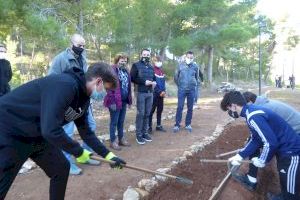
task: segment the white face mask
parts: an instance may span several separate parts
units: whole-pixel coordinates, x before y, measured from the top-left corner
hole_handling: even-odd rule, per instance
[[[3,52],[0,52],[0,59],[6,59],[7,54]]]
[[[155,66],[160,68],[162,66],[162,62],[155,62]]]
[[[193,59],[186,58],[185,60],[186,64],[189,64],[193,62]]]

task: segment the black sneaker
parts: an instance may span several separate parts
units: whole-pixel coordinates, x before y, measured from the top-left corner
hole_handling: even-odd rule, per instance
[[[257,183],[253,183],[248,179],[247,175],[232,174],[233,179],[240,183],[249,190],[252,191],[254,191],[256,189]]]
[[[141,145],[144,145],[146,143],[143,137],[139,136],[137,136],[136,139],[137,143]]]
[[[144,133],[143,138],[146,142],[152,142],[152,139],[149,134],[145,134]]]
[[[284,199],[281,194],[277,195],[271,193],[267,193],[267,199],[270,200],[284,200]]]
[[[156,127],[156,131],[166,132],[166,131],[161,125]]]

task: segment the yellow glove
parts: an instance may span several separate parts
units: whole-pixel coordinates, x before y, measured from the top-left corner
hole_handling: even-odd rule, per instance
[[[126,162],[125,161],[121,159],[111,152],[110,152],[106,155],[105,160],[115,161],[113,162],[115,162],[114,164],[110,164],[111,168],[118,168],[122,169],[123,165],[126,165]]]
[[[90,157],[92,154],[93,153],[89,151],[85,149],[84,149],[82,154],[80,155],[82,156],[77,157],[76,160],[78,163],[82,163],[83,164],[87,162],[89,159],[90,161]]]

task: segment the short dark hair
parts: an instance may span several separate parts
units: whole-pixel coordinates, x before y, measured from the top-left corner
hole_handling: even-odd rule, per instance
[[[253,103],[255,103],[257,96],[257,95],[251,92],[247,91],[248,92],[244,92],[243,95],[247,103],[249,103],[251,101]]]
[[[90,66],[87,71],[85,75],[86,80],[89,81],[95,78],[101,77],[102,81],[106,83],[111,83],[112,85],[112,89],[116,88],[117,84],[117,80],[109,64],[102,62],[98,62],[100,63],[95,63]]]
[[[146,51],[150,52],[150,49],[144,48],[143,48],[140,53],[141,54],[144,52],[142,51]]]
[[[189,54],[193,54],[191,55],[195,54],[191,51],[187,51],[186,54],[186,55]]]
[[[227,111],[229,109],[226,107],[231,106],[231,104],[238,104],[236,105],[242,106],[246,105],[247,102],[246,101],[242,94],[238,91],[231,91],[227,93],[226,93],[223,98],[220,104],[220,106],[223,111]]]

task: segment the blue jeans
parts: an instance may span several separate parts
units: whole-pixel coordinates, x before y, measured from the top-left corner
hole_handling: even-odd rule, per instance
[[[92,108],[93,107],[89,106],[88,111],[88,123],[91,130],[95,132],[96,130],[96,123],[94,117],[93,118]],[[71,138],[73,138],[75,125],[74,121],[69,123],[63,126],[63,128],[66,134]],[[72,155],[67,153],[63,151],[63,152],[65,156],[71,164],[72,163],[73,163]],[[90,151],[92,151],[92,150],[88,145],[83,142],[82,147]]]
[[[143,135],[147,133],[149,125],[149,118],[152,107],[153,101],[153,93],[146,93],[138,92],[137,95],[137,106],[136,125],[136,136],[139,137],[143,137]]]
[[[186,126],[191,125],[193,110],[193,106],[195,95],[195,90],[182,90],[178,89],[178,101],[176,115],[176,121],[175,126],[179,126],[181,122],[182,117],[182,113],[184,106],[185,98],[187,98],[187,112],[186,116],[185,123]]]
[[[118,134],[118,138],[120,142],[124,135],[123,128],[123,127],[125,119],[127,104],[124,102],[122,102],[122,107],[119,111],[118,109],[114,111],[113,110],[109,108],[110,116],[110,141],[113,142],[115,141],[116,137],[115,133],[117,128]]]

